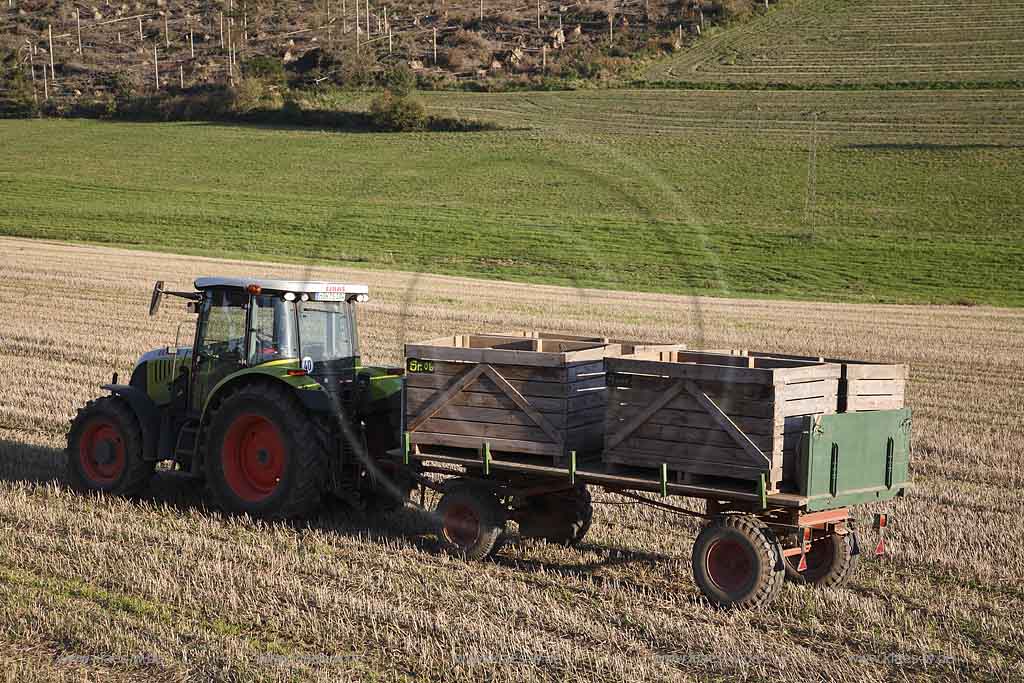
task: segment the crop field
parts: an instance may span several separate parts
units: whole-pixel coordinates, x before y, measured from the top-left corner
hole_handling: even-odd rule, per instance
[[[1024,76],[1024,4],[1019,0],[991,0],[940,2],[929,0],[787,0],[765,15],[735,25],[697,42],[695,47],[651,67],[646,74],[648,80],[812,84],[878,84],[908,82],[977,82],[1020,81]]]
[[[150,124],[78,120],[0,121],[5,157],[0,169],[0,234],[107,243],[179,252],[436,272],[556,284],[682,293],[878,302],[1024,304],[1018,274],[1024,265],[1024,146],[1024,94],[1018,90],[861,92],[615,91],[509,93],[505,94],[423,93],[430,111],[498,123],[503,130],[474,133],[363,134],[200,123]],[[368,96],[326,94],[310,106],[362,108]]]
[[[1024,311],[991,307],[860,305],[689,297],[477,281],[435,275],[244,262],[0,237],[0,298],[7,312],[0,342],[0,373],[5,383],[0,411],[0,668],[9,680],[389,680],[599,681],[766,679],[861,681],[948,679],[1020,680],[1024,675],[1024,646],[1019,629],[1024,603],[1024,466],[1024,390],[1018,378],[1024,346]],[[493,561],[473,565],[440,553],[427,521],[407,510],[369,528],[329,513],[308,527],[256,523],[212,513],[186,481],[163,472],[139,501],[78,495],[66,488],[61,453],[67,421],[115,370],[125,376],[140,352],[174,341],[185,307],[167,303],[155,319],[145,317],[150,287],[157,278],[184,289],[197,274],[256,274],[366,281],[373,296],[360,313],[364,356],[374,363],[400,361],[402,343],[460,330],[545,329],[688,343],[695,347],[745,348],[905,362],[912,366],[907,401],[914,410],[913,486],[905,498],[857,513],[864,528],[874,510],[893,514],[888,556],[864,561],[848,588],[814,591],[788,585],[768,612],[727,613],[708,608],[690,579],[689,550],[696,524],[601,493],[594,529],[579,549],[514,542]]]

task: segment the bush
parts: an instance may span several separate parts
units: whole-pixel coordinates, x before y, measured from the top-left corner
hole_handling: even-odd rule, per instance
[[[398,96],[390,91],[386,91],[372,100],[370,108],[370,115],[374,126],[380,130],[398,132],[422,130],[427,126],[429,119],[423,106],[419,101],[407,96]]]
[[[383,84],[394,96],[401,97],[407,97],[415,87],[417,80],[415,72],[405,63],[399,63],[394,65],[384,72],[383,80]]]
[[[248,77],[259,79],[269,84],[282,85],[285,81],[285,70],[282,62],[274,57],[263,55],[258,55],[246,60],[243,64],[242,72]]]

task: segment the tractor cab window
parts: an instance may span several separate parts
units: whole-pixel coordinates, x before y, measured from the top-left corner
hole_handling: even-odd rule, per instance
[[[279,296],[262,295],[254,297],[251,317],[249,365],[256,365],[270,361],[298,357],[294,328],[294,303],[284,300]]]
[[[300,345],[303,358],[310,358],[315,363],[350,358],[358,355],[354,317],[353,304],[339,301],[308,301],[298,303]]]
[[[247,293],[231,290],[211,290],[203,302],[206,309],[199,351],[208,356],[226,360],[230,359],[240,363],[245,356],[246,317],[249,297]]]

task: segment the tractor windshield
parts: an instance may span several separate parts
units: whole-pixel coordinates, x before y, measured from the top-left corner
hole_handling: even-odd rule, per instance
[[[358,356],[358,350],[354,317],[354,304],[338,301],[310,301],[298,303],[299,331],[299,339],[303,359],[309,358],[315,363],[350,358]]]

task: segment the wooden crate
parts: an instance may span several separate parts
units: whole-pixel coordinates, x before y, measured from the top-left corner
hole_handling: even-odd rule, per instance
[[[604,357],[652,348],[646,345],[613,343],[597,338],[564,339],[553,335],[487,334],[446,337],[406,346],[405,430],[410,434],[410,445],[473,449],[489,444],[492,451],[510,455],[549,456],[556,465],[564,465],[570,451],[576,451],[582,459],[602,448],[604,433],[606,392],[604,374]]]
[[[606,360],[608,399],[603,459],[609,466],[659,468],[665,464],[675,480],[683,483],[727,480],[747,486],[765,476],[769,493],[791,490],[797,474],[797,447],[806,415],[835,414],[841,366],[828,363],[697,351],[661,352],[662,361],[610,357]]]
[[[812,362],[826,362],[840,365],[842,369],[839,386],[837,412],[862,412],[866,411],[904,408],[906,383],[909,376],[909,367],[905,364],[889,364],[843,359],[787,355],[756,352],[737,351],[733,353],[765,358],[769,357]]]

